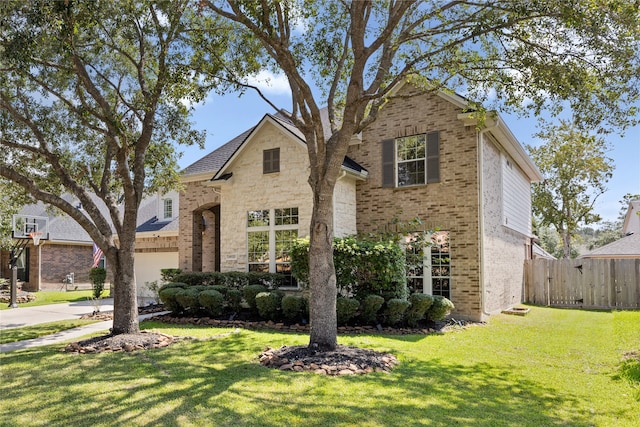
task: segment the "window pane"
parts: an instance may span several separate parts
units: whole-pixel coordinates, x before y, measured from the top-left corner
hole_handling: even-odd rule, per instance
[[[269,226],[269,210],[258,210],[254,211],[248,211],[248,221],[247,223],[248,227]]]
[[[252,263],[254,264],[249,264],[249,271],[252,272],[269,272],[269,266],[270,265],[266,264]]]
[[[425,135],[416,135],[397,139],[397,160],[400,161],[422,159],[426,158],[426,139]]]
[[[281,263],[290,263],[290,257],[289,253],[294,241],[297,239],[298,235],[297,230],[279,230],[275,232],[276,236],[276,262]]]
[[[416,185],[425,183],[425,163],[423,159],[418,161],[403,162],[398,164],[398,186]]]
[[[171,218],[172,218],[173,214],[172,207],[172,199],[165,199],[164,202],[164,219]]]
[[[275,209],[275,225],[298,225],[298,207],[294,208]]]
[[[248,260],[250,263],[255,262],[261,263],[269,261],[269,231],[265,231],[261,232],[248,232]]]

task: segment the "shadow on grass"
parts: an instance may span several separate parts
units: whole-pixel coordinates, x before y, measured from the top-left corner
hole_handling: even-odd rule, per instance
[[[578,413],[575,396],[560,393],[552,387],[517,378],[516,371],[484,364],[458,364],[435,359],[404,362],[391,373],[349,377],[335,377],[270,370],[259,365],[257,356],[266,343],[284,339],[291,342],[291,335],[241,333],[220,339],[180,342],[164,349],[133,353],[107,353],[92,355],[75,355],[59,352],[56,346],[3,354],[0,359],[4,377],[0,387],[3,400],[15,403],[0,415],[0,425],[20,425],[36,419],[43,425],[213,425],[224,426],[305,425],[422,425],[439,426],[462,425],[485,426],[561,425],[590,426],[587,414]],[[563,416],[558,415],[558,408],[562,408]]]

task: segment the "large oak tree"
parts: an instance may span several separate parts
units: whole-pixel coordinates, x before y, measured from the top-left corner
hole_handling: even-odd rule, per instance
[[[518,0],[464,1],[374,1],[250,0],[244,1],[202,0],[203,11],[217,14],[244,27],[263,47],[261,59],[266,67],[287,75],[293,101],[288,114],[282,106],[272,105],[290,117],[306,138],[310,165],[309,182],[313,192],[313,210],[310,233],[310,298],[311,326],[310,347],[332,350],[337,344],[335,311],[336,285],[332,253],[333,222],[333,191],[350,139],[375,120],[397,84],[408,79],[426,91],[451,90],[462,92],[477,101],[495,100],[503,106],[535,112],[550,109],[553,113],[571,107],[579,121],[591,125],[623,125],[634,119],[628,105],[638,98],[640,19],[637,2],[599,0],[543,1]],[[321,106],[328,107],[330,130],[322,128]]]
[[[197,4],[191,0],[151,1],[88,0],[48,1],[4,0],[0,11],[0,177],[9,180],[33,198],[54,206],[78,222],[103,251],[113,275],[114,316],[113,334],[139,332],[134,269],[134,257],[137,211],[144,194],[172,187],[178,182],[176,145],[202,143],[203,135],[192,130],[187,106],[201,99],[206,92],[197,73],[189,71],[193,62],[218,66],[231,37],[224,29],[196,14]],[[72,194],[82,205],[81,209],[64,194]],[[189,45],[195,41],[201,51],[194,51]]]

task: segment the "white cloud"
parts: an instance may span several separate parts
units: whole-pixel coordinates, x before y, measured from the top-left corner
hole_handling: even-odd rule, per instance
[[[274,74],[270,71],[266,70],[262,70],[256,75],[248,77],[247,82],[250,85],[257,86],[264,94],[283,95],[289,95],[291,92],[288,80],[284,74]]]

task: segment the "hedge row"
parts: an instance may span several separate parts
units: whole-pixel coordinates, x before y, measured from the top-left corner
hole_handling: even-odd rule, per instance
[[[218,285],[199,285],[191,286],[185,283],[174,282],[163,286],[159,291],[159,296],[166,308],[177,314],[184,312],[194,314],[203,311],[215,317],[228,313],[240,312],[243,303],[256,314],[266,320],[296,322],[309,318],[308,302],[305,297],[298,295],[286,295],[278,290],[269,290],[265,285],[247,285],[241,290]],[[386,302],[381,296],[369,295],[361,302],[354,298],[338,297],[336,303],[337,320],[339,325],[345,325],[349,323],[364,324],[379,324],[392,326],[406,324],[413,327],[426,320],[435,321],[443,319],[453,308],[453,304],[444,297],[421,294],[413,294],[407,299],[393,298]]]
[[[271,289],[276,289],[284,285],[285,276],[275,273],[253,272],[180,272],[172,275],[170,282],[185,283],[191,286],[201,286],[199,285],[209,286],[213,285],[222,286],[229,289],[235,289],[240,290],[249,285],[261,285]]]

